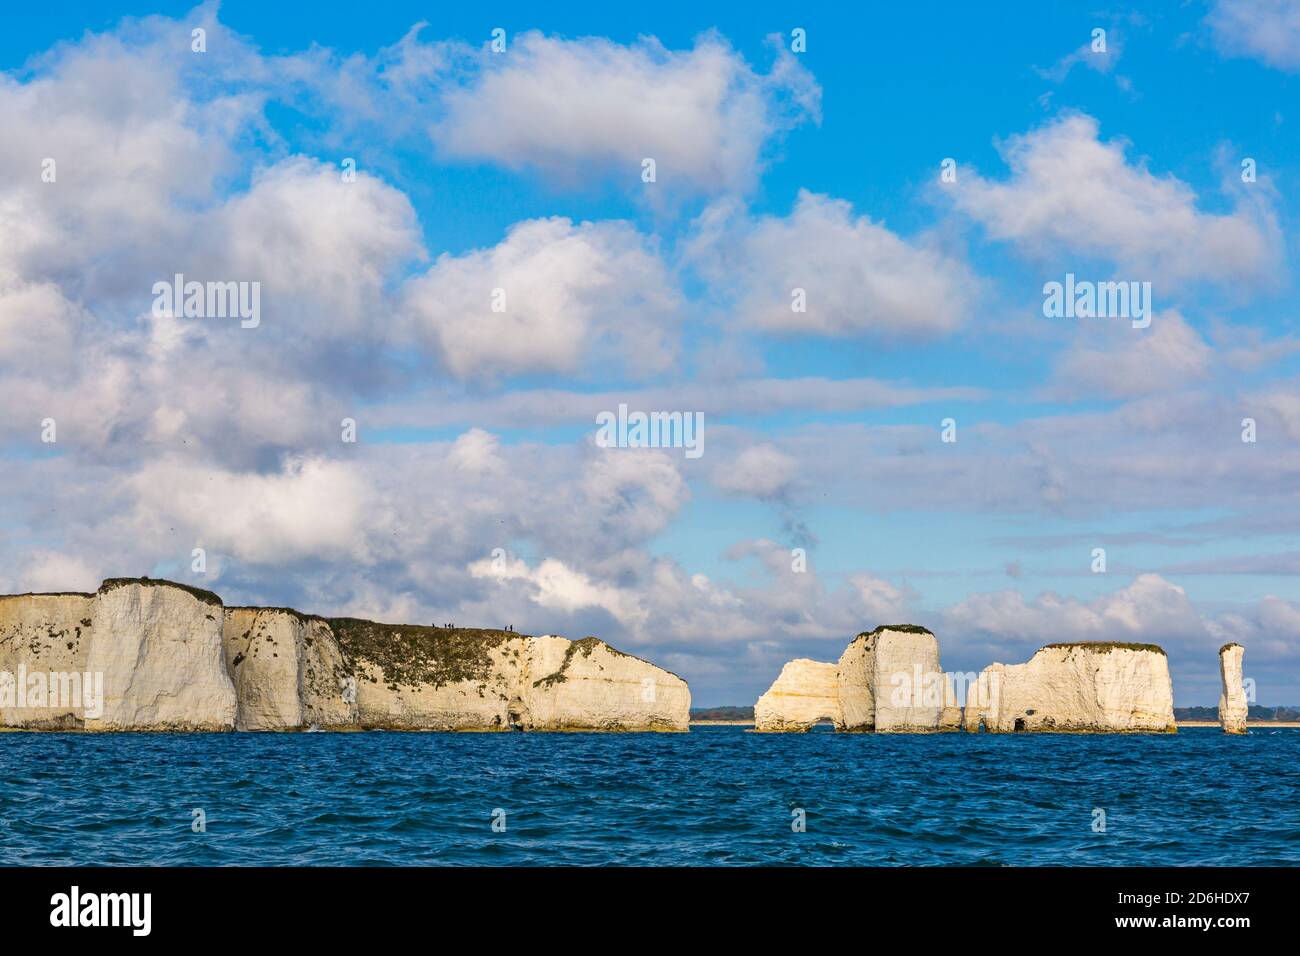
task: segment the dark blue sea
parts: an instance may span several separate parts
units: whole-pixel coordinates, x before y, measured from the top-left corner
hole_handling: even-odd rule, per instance
[[[207,734],[203,735],[0,733],[0,864],[281,865],[547,864],[552,865],[1027,865],[1255,865],[1300,863],[1300,729],[1255,729],[1243,738],[1195,727],[1170,736],[1072,735],[759,735],[727,726],[693,728],[690,734]],[[193,832],[194,809],[203,810],[207,832]],[[1105,832],[1093,832],[1098,810],[1105,811]],[[793,832],[801,810],[807,831]]]

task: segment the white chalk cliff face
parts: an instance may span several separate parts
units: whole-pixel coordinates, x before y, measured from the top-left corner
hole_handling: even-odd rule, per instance
[[[779,678],[755,705],[755,729],[762,732],[805,731],[821,720],[831,720],[838,731],[915,733],[959,729],[960,715],[951,683],[940,667],[938,643],[932,632],[914,625],[891,625],[858,635],[848,646],[835,665],[800,658],[785,665]]]
[[[84,715],[74,702],[54,704],[48,691],[35,700],[29,700],[28,673],[85,674],[92,631],[95,600],[92,594],[25,594],[0,598],[0,683],[0,726],[39,729],[72,729],[80,726]]]
[[[814,661],[807,659],[795,659],[786,664],[775,682],[757,701],[755,707],[755,730],[762,732],[803,732],[822,722],[829,721],[839,730],[845,726],[841,708],[836,664]]]
[[[238,705],[235,730],[286,730],[315,727],[320,730],[356,727],[355,682],[341,655],[328,624],[321,618],[312,618],[289,609],[238,607],[226,609],[223,637],[225,666],[235,686]]]
[[[556,636],[531,637],[503,631],[396,626],[338,618],[329,622],[346,657],[355,664],[358,721],[365,726],[401,729],[596,731],[688,731],[690,695],[685,681],[667,671],[619,651],[592,636],[575,642]]]
[[[1225,733],[1234,734],[1243,734],[1247,732],[1248,704],[1242,682],[1242,661],[1245,647],[1236,643],[1228,643],[1220,649],[1220,666],[1222,685],[1222,692],[1218,706],[1218,712],[1221,725]]]
[[[97,730],[285,730],[318,729],[687,731],[690,691],[683,679],[593,638],[532,637],[504,631],[389,625],[351,619],[327,619],[278,608],[224,608],[216,595],[164,581],[108,580],[96,594],[0,596],[0,726]],[[102,707],[52,707],[49,702],[4,693],[4,676],[22,672],[102,674]]]
[[[174,586],[125,580],[105,582],[96,594],[92,638],[85,670],[93,674],[103,673],[104,703],[102,716],[84,721],[87,730],[127,730],[138,729],[194,731],[225,730],[233,725],[236,713],[235,690],[225,669],[221,648],[223,608],[214,594]]]
[[[1173,712],[1172,684],[1164,651],[1155,645],[1100,642],[1049,645],[1039,650],[1028,662],[1016,665],[994,664],[982,671],[977,684],[969,688],[964,723],[967,730],[997,732],[1038,731],[1061,732],[1177,732]]]
[[[33,729],[199,731],[230,729],[235,717],[235,695],[220,654],[221,604],[214,594],[177,585],[118,579],[106,581],[97,593],[0,596],[0,725]]]

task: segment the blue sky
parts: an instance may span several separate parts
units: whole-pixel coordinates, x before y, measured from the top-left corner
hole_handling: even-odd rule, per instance
[[[96,577],[150,572],[189,580],[192,547],[212,556],[203,581],[227,598],[394,619],[443,620],[601,637],[687,676],[699,705],[752,702],[792,655],[832,659],[856,631],[912,619],[938,633],[947,667],[969,671],[1067,639],[1153,639],[1169,648],[1178,704],[1215,702],[1218,645],[1240,639],[1263,703],[1300,702],[1300,385],[1294,273],[1300,145],[1300,6],[1291,0],[1228,0],[1142,13],[1053,3],[848,11],[829,6],[657,4],[650,8],[494,6],[490,12],[395,3],[312,7],[69,4],[3,14],[0,115],[17,135],[0,152],[0,224],[14,239],[0,256],[0,389],[12,410],[0,465],[12,493],[0,511],[0,583],[17,590],[92,586]],[[152,282],[173,275],[262,283],[263,326],[148,317]],[[618,405],[704,414],[707,453],[592,447],[594,413]],[[1044,318],[1042,285],[1064,278],[1151,282],[1154,320]],[[506,318],[481,308],[498,285],[512,297]],[[50,416],[66,438],[43,445],[38,423]],[[339,442],[341,417],[359,421],[360,442]],[[808,313],[790,312],[793,286],[807,288]],[[58,182],[39,181],[44,158],[59,161]],[[641,182],[642,157],[657,159],[657,181]],[[342,158],[355,158],[360,179],[340,181]],[[809,571],[791,571],[791,548],[807,551]],[[495,547],[509,553],[508,567],[482,565]],[[486,47],[496,27],[507,31],[504,53]],[[192,28],[206,30],[206,52],[190,50]],[[939,181],[944,158],[956,160],[956,182]],[[939,440],[945,418],[957,421],[957,442]],[[1257,442],[1240,440],[1245,417],[1257,421]],[[791,51],[793,29],[806,30],[806,52]]]

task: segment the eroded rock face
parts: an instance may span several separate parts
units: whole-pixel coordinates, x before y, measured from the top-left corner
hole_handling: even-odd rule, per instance
[[[934,634],[925,629],[914,626],[881,627],[871,634],[874,641],[875,728],[877,732],[926,732],[939,730],[943,718],[946,677],[940,667],[938,643]]]
[[[755,730],[766,732],[803,732],[823,721],[831,721],[839,731],[845,725],[840,703],[838,665],[804,659],[795,659],[786,664],[771,688],[759,698],[755,706]]]
[[[351,619],[326,619],[280,608],[224,608],[217,595],[169,582],[121,579],[106,581],[97,594],[0,596],[0,726],[100,730],[331,730],[376,728],[422,730],[687,730],[690,699],[687,684],[675,675],[590,637],[575,643],[556,636],[534,637],[504,631],[389,625]],[[99,675],[101,704],[93,709],[51,706],[45,695],[28,699],[15,691],[12,677],[5,697],[4,674],[27,676],[26,672]]]
[[[521,700],[526,705],[525,729],[570,730],[638,730],[687,731],[691,698],[686,682],[677,676],[617,650],[593,637],[573,642],[560,637],[546,636],[528,639]]]
[[[851,732],[866,732],[875,730],[876,720],[876,706],[874,690],[874,635],[864,633],[857,636],[848,646],[839,659],[836,671],[839,701],[842,717],[842,725],[836,728]]]
[[[1243,688],[1242,677],[1242,661],[1245,647],[1236,643],[1228,643],[1219,650],[1222,691],[1218,707],[1219,718],[1224,732],[1231,734],[1243,734],[1247,732],[1248,702]]]
[[[1049,645],[1039,650],[1027,663],[1013,665],[993,664],[980,675],[979,683],[968,691],[968,703],[964,722],[967,730],[978,730],[981,725],[989,732],[1043,731],[1056,732],[1176,732],[1173,710],[1172,687],[1165,652],[1155,645],[1098,642]]]
[[[222,645],[223,608],[217,596],[168,583],[110,579],[102,585],[94,600],[94,626],[85,670],[103,675],[104,701],[102,717],[85,720],[86,730],[148,730],[209,731],[234,729],[236,713],[235,691],[225,669]]]
[[[958,702],[956,691],[951,676],[944,673],[944,695],[938,730],[943,731],[956,731],[962,729],[963,719],[962,708]]]
[[[589,731],[688,731],[690,695],[685,681],[661,668],[616,650],[593,636],[575,642],[556,636],[531,637],[505,631],[406,627],[336,619],[330,621],[346,659],[353,663],[356,676],[357,722],[362,726],[402,729]]]
[[[223,668],[220,637],[223,608],[214,594],[167,583],[128,579],[107,580],[95,594],[64,593],[0,597],[0,724],[31,729],[138,730],[227,730],[234,727],[235,691]]]
[[[238,706],[236,724],[238,730],[348,729],[357,726],[355,680],[344,662],[329,625],[323,619],[310,617],[288,609],[238,607],[226,609],[223,633],[225,664],[235,687]]]
[[[940,670],[937,638],[929,630],[915,625],[891,625],[857,635],[834,665],[801,659],[787,663],[778,679],[755,705],[755,730],[802,731],[825,719],[833,721],[838,731],[859,732],[928,732],[959,729],[960,713],[950,679]]]
[[[63,695],[60,690],[57,704],[48,689],[35,700],[29,699],[29,675],[57,673],[85,675],[94,619],[95,595],[69,593],[65,594],[40,594],[0,597],[0,679],[6,686],[0,686],[0,725],[34,729],[74,729],[82,727],[85,709],[79,695]]]

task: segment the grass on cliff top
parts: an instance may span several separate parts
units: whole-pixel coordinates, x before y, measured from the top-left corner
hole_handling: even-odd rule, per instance
[[[328,623],[346,659],[351,662],[364,661],[380,667],[388,684],[427,684],[437,686],[468,680],[485,680],[491,672],[491,651],[508,639],[525,638],[530,635],[493,629],[447,628],[411,625],[391,625],[351,618],[328,618]]]
[[[128,585],[137,584],[173,587],[189,593],[204,603],[217,606],[224,606],[221,598],[213,592],[164,579],[152,579],[147,577],[131,578],[122,577],[105,579],[96,592],[30,592],[14,595],[0,595],[2,597],[94,597],[96,593],[103,593]]]
[[[213,592],[164,579],[153,579],[146,577],[138,578],[114,578],[106,579],[99,588],[99,593],[104,593],[125,586],[134,584],[164,586],[177,588],[190,594],[204,603],[217,606],[224,606],[221,598]]]
[[[922,626],[911,624],[894,624],[890,625],[881,625],[869,632],[860,632],[856,637],[869,637],[877,635],[884,631],[888,630],[914,634],[933,634],[930,630]]]
[[[1112,650],[1121,649],[1140,651],[1147,651],[1167,656],[1165,650],[1159,645],[1147,643],[1137,643],[1106,641],[1098,641],[1092,642],[1085,641],[1081,642],[1064,642],[1045,645],[1039,650],[1055,649],[1082,648],[1108,654]]]
[[[1235,647],[1245,647],[1237,642],[1230,642],[1223,645],[1219,650],[1219,654],[1221,655],[1230,648]]]

